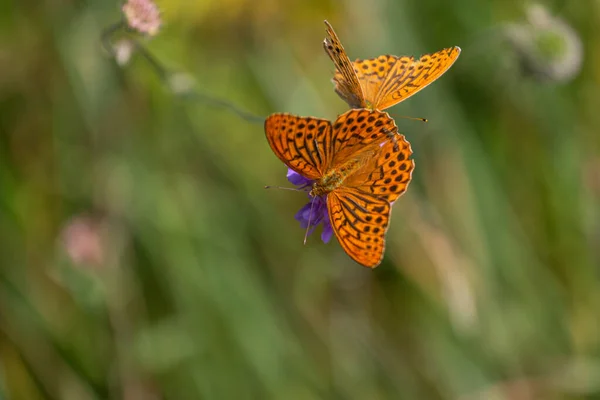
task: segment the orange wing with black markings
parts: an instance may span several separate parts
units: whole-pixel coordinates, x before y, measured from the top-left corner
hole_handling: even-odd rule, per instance
[[[328,36],[324,42],[325,50],[336,66],[336,71],[333,78],[336,93],[353,108],[365,108],[383,110],[392,106],[408,98],[429,85],[449,69],[460,55],[461,49],[457,46],[421,56],[418,60],[407,56],[400,57],[389,55],[384,55],[376,58],[363,60],[358,59],[348,65],[349,58],[330,24],[325,20]]]
[[[326,31],[328,36],[323,43],[324,49],[336,67],[336,75],[340,75],[338,79],[334,78],[335,90],[352,108],[367,108],[367,104],[354,66],[332,27],[327,21],[324,21],[327,27]]]
[[[415,164],[411,158],[412,152],[410,144],[403,135],[396,133],[391,139],[387,141],[381,146],[381,150],[378,157],[371,158],[364,168],[351,176],[345,181],[345,185],[358,190],[381,198],[385,198],[388,202],[392,203],[406,191],[411,180]]]
[[[342,247],[349,256],[363,266],[373,268],[379,265],[383,257],[385,246],[385,238],[391,213],[391,206],[386,200],[353,188],[343,187],[330,193],[327,198],[327,202],[330,219],[335,234]]]
[[[404,100],[420,91],[436,80],[450,68],[459,56],[461,51],[460,47],[452,47],[430,54],[425,54],[417,60],[409,56],[398,57],[389,55],[367,60],[356,60],[353,64],[356,68],[358,77],[367,103],[372,108],[380,110],[386,109]],[[336,77],[340,77],[336,72]]]
[[[307,117],[299,117],[285,113],[271,114],[265,121],[265,133],[271,148],[280,160],[296,172],[310,179],[316,180],[321,177],[328,168],[331,162],[332,153],[329,149],[331,148],[332,128],[330,121],[322,119]]]
[[[351,158],[355,157],[369,149],[377,149],[377,154],[381,151],[380,146],[387,140],[391,138],[395,139],[397,132],[397,127],[394,121],[387,113],[383,112],[365,109],[354,109],[346,112],[338,117],[333,125],[333,135],[332,162],[331,167],[335,168],[342,165]]]

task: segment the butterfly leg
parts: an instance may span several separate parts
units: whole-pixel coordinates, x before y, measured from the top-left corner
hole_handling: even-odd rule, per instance
[[[384,131],[389,138],[393,141],[394,145],[393,150],[394,148],[394,152],[398,152],[399,151],[398,138],[399,133],[397,131],[393,131],[386,129]]]
[[[318,158],[321,162],[326,159],[322,149],[319,143],[315,137],[313,140],[313,141],[315,149],[316,149]]]

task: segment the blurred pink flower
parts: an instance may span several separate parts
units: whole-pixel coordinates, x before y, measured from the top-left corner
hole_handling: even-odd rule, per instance
[[[63,229],[62,235],[62,239],[65,250],[73,264],[99,266],[103,264],[105,260],[103,241],[101,233],[101,229],[102,225],[98,219],[88,216],[79,215],[75,217],[68,222]]]
[[[155,36],[158,32],[161,25],[161,21],[159,9],[153,1],[149,0],[129,0],[123,5],[122,10],[125,15],[129,27],[141,33],[151,36]]]

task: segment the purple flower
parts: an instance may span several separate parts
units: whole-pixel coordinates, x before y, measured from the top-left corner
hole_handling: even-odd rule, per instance
[[[321,222],[323,225],[323,229],[321,235],[322,242],[328,243],[333,235],[333,231],[328,214],[326,200],[326,196],[319,196],[313,197],[309,195],[309,202],[298,211],[295,216],[295,219],[300,222],[301,229],[309,229],[309,233],[310,235]],[[312,187],[314,181],[311,180],[303,176],[288,168],[287,180],[301,189]]]

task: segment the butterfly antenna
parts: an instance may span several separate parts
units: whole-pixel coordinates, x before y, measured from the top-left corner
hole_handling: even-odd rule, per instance
[[[429,121],[425,118],[416,117],[402,116],[395,116],[395,118],[401,118],[405,119],[414,120],[427,123]]]
[[[278,189],[283,190],[296,191],[305,192],[306,190],[301,189],[297,188],[293,188],[277,186],[267,185],[263,187],[265,188],[263,189]]]
[[[311,201],[311,206],[309,214],[308,223],[304,238],[304,245],[306,245],[307,239],[311,225],[310,226],[312,219],[313,209],[316,198],[313,198],[313,201]]]

